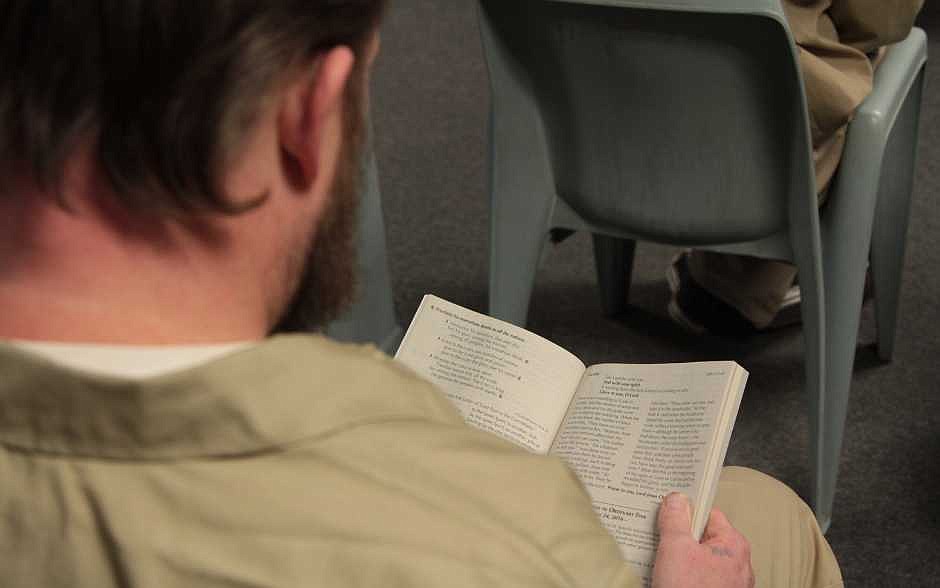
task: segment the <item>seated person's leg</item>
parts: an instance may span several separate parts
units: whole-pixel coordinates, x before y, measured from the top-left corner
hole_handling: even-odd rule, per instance
[[[777,587],[804,587],[823,588],[844,586],[835,556],[822,534],[811,510],[791,489],[770,477],[753,470],[739,467],[728,467],[723,470],[714,506],[726,514],[732,525],[746,537],[751,544],[752,564],[758,588]]]
[[[756,329],[761,329],[770,325],[782,307],[787,294],[797,274],[795,266],[778,261],[695,250],[687,258],[690,278],[712,296],[731,307]],[[707,329],[714,331],[719,329],[705,324]]]

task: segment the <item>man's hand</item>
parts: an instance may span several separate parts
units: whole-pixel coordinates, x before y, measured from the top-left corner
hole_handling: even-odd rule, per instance
[[[660,534],[660,540],[653,572],[653,587],[658,588],[712,587],[731,588],[753,588],[755,581],[750,559],[750,546],[747,540],[731,526],[725,515],[716,509],[712,510],[700,544],[695,540],[691,532],[691,508],[687,498],[680,493],[672,493],[665,498],[659,512],[658,522]]]

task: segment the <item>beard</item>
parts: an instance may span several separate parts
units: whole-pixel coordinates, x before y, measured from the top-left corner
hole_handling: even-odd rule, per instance
[[[287,306],[273,333],[309,332],[319,330],[341,314],[355,299],[357,261],[355,243],[358,225],[359,191],[363,172],[362,163],[364,115],[362,91],[363,83],[351,85],[347,90],[347,99],[344,110],[344,135],[336,174],[331,191],[331,200],[317,226],[310,229],[315,236],[305,251],[299,253],[300,260],[289,265],[299,268],[300,278],[291,302]]]

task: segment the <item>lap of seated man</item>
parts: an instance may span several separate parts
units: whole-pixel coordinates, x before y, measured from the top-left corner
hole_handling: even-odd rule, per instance
[[[795,40],[800,50],[800,64],[806,90],[810,117],[816,185],[822,202],[840,161],[845,144],[847,126],[854,112],[872,90],[874,64],[885,47],[907,37],[924,0],[884,2],[869,0],[783,0],[783,6]],[[771,326],[789,324],[798,319],[798,313],[781,314],[782,309],[794,308],[800,299],[798,286],[794,285],[797,272],[793,265],[781,261],[696,250],[679,254],[667,272],[673,296],[669,306],[670,316],[682,326],[699,333],[707,331],[722,335],[746,335]]]
[[[370,65],[377,51],[382,0],[92,2],[63,5],[34,0],[6,0],[0,55],[0,166],[4,179],[0,208],[0,515],[0,575],[4,588],[217,586],[635,586],[639,584],[572,473],[560,461],[532,454],[465,424],[440,391],[372,348],[342,345],[306,332],[323,324],[350,300],[359,150]],[[723,478],[716,511],[701,544],[691,538],[686,503],[671,499],[661,513],[663,538],[656,566],[656,586],[827,586],[841,585],[839,566],[805,505],[781,484],[754,472],[730,468]]]

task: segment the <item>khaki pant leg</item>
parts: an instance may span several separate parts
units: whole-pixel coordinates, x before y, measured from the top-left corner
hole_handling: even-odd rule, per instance
[[[723,470],[714,506],[725,513],[731,522],[750,542],[757,588],[808,587],[816,588],[843,587],[840,568],[831,549],[821,532],[810,508],[791,490],[779,481],[753,470],[737,467],[728,467]]]
[[[771,323],[782,306],[785,297],[797,274],[796,267],[785,262],[699,250],[693,250],[688,259],[689,270],[693,280],[714,296],[734,308],[757,328],[764,328]]]

